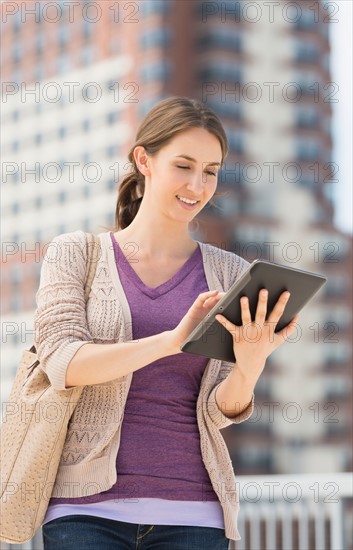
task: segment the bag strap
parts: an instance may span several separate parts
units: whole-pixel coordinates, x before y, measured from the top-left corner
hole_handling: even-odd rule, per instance
[[[94,278],[98,261],[100,257],[100,240],[98,236],[90,233],[86,233],[86,244],[88,263],[86,278],[85,283],[85,301],[87,301],[91,288],[92,283]]]

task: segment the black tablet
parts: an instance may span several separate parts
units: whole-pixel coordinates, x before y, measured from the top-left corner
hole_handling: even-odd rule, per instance
[[[294,317],[322,286],[326,281],[326,277],[320,274],[309,272],[263,260],[255,260],[212,309],[193,331],[180,347],[181,351],[231,362],[235,361],[232,336],[215,318],[216,313],[220,313],[235,325],[242,325],[240,299],[243,295],[248,297],[252,319],[254,319],[258,300],[259,291],[263,288],[268,289],[268,314],[271,312],[281,293],[287,290],[291,293],[284,312],[276,327],[276,333],[290,323]]]

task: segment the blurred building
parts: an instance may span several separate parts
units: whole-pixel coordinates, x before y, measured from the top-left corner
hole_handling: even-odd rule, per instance
[[[22,349],[30,344],[35,293],[45,246],[56,234],[74,230],[101,231],[114,222],[117,182],[128,168],[127,155],[141,117],[158,101],[173,94],[199,98],[221,116],[229,139],[230,153],[219,176],[219,189],[224,194],[191,225],[194,238],[211,242],[251,260],[258,257],[326,274],[329,281],[301,315],[296,341],[288,342],[273,354],[256,388],[256,415],[246,423],[223,431],[237,474],[250,474],[352,470],[352,415],[351,373],[352,238],[334,228],[332,188],[340,173],[332,158],[331,105],[337,91],[330,77],[329,15],[322,2],[269,3],[142,0],[138,2],[80,2],[79,6],[32,2],[20,3],[14,13],[4,2],[2,72],[5,85],[2,104],[3,132],[3,297],[3,400],[7,396]]]

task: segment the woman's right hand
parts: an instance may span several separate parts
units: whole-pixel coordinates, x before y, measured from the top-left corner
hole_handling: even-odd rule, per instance
[[[224,295],[224,292],[214,291],[208,291],[200,294],[196,299],[180,322],[170,333],[173,349],[175,349],[175,353],[180,353],[180,347],[181,345],[194,329],[205,317],[208,313]]]

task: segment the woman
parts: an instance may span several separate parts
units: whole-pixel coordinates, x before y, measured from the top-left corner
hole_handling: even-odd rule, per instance
[[[237,526],[238,502],[232,465],[220,429],[247,419],[253,412],[254,388],[268,357],[294,330],[294,324],[274,335],[275,324],[283,313],[288,297],[284,292],[266,321],[266,292],[260,295],[255,319],[251,319],[246,299],[242,304],[242,326],[236,327],[221,316],[217,318],[233,335],[236,364],[180,352],[180,344],[247,267],[246,261],[232,253],[192,239],[188,233],[189,224],[214,196],[217,186],[217,174],[228,152],[225,132],[217,116],[199,101],[181,97],[171,97],[160,102],[147,115],[138,129],[136,141],[129,154],[133,170],[121,183],[117,205],[115,231],[99,234],[101,246],[96,272],[88,302],[84,303],[83,292],[86,263],[85,234],[80,231],[60,235],[53,240],[55,259],[47,257],[43,263],[35,317],[37,350],[41,363],[54,387],[60,390],[75,386],[85,386],[72,415],[52,495],[42,529],[45,549],[77,550],[154,548],[163,549],[227,549],[230,541],[241,539]]]

